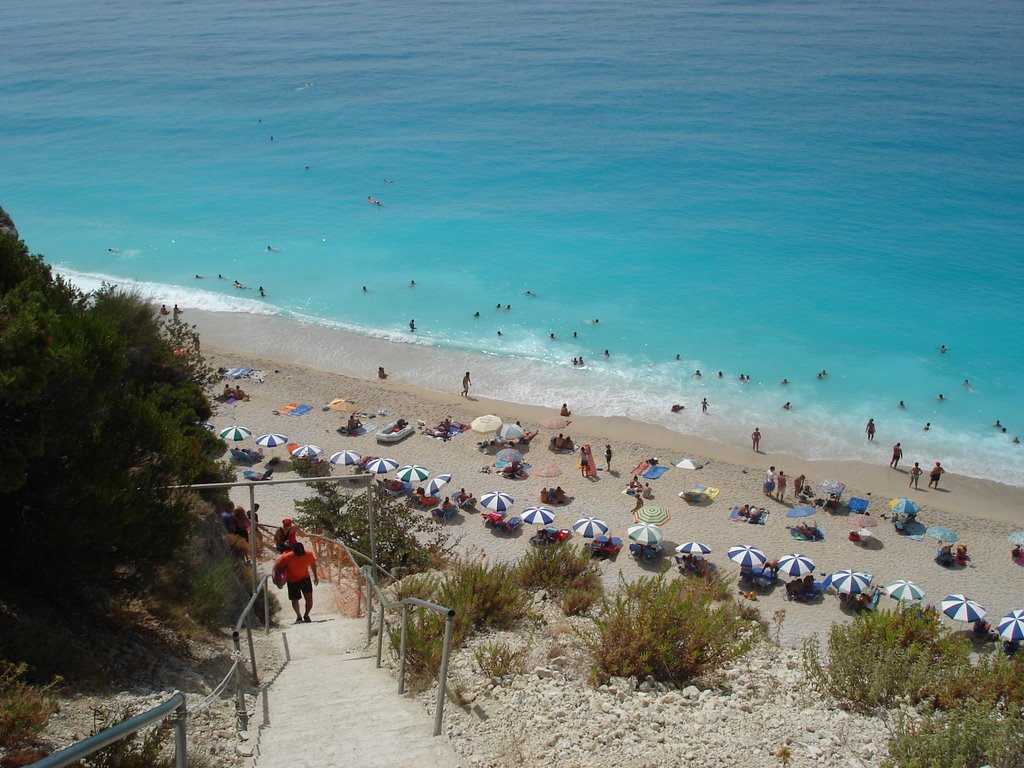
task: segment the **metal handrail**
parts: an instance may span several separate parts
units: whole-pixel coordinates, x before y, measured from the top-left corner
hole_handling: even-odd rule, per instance
[[[241,661],[240,635],[243,623],[246,631],[251,667],[250,671],[255,685],[260,684],[251,625],[251,614],[257,600],[262,592],[264,605],[264,622],[265,634],[270,635],[269,591],[267,585],[271,577],[265,576],[260,580],[257,588],[241,612],[232,632],[235,664],[233,668],[236,687],[236,714],[239,731],[248,732],[248,713],[245,703],[245,686]]]
[[[360,570],[367,583],[366,601],[367,609],[367,645],[372,637],[372,593],[376,593],[380,605],[378,629],[376,666],[380,668],[382,660],[382,650],[384,627],[384,617],[387,610],[401,609],[402,617],[399,657],[399,679],[398,694],[405,694],[405,675],[406,645],[409,610],[414,607],[432,611],[445,616],[445,630],[442,648],[442,656],[437,681],[438,689],[435,710],[433,735],[437,736],[441,734],[450,649],[455,613],[454,609],[409,596],[397,602],[389,602],[376,582],[370,566],[363,566]]]
[[[52,754],[32,764],[29,768],[64,768],[120,740],[132,735],[145,727],[162,721],[171,715],[175,714],[175,768],[186,768],[187,762],[186,724],[187,714],[184,694],[176,690],[167,701],[132,718]]]

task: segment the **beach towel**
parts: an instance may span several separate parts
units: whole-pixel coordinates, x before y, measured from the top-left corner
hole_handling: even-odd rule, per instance
[[[765,525],[769,512],[767,511],[755,522],[738,514],[738,508],[734,507],[730,512],[729,518],[731,522],[752,523],[754,524]]]
[[[281,409],[282,413],[293,416],[298,416],[306,414],[313,410],[313,407],[307,404],[296,404],[292,403],[287,405]]]
[[[225,370],[224,375],[227,378],[231,378],[235,379],[248,377],[253,370],[252,368],[244,366],[230,368]]]
[[[668,466],[656,465],[650,467],[642,473],[642,476],[648,479],[659,479],[664,473],[668,471]]]
[[[644,460],[635,467],[629,474],[635,475],[640,474],[644,472],[652,466],[645,460]]]
[[[792,537],[799,541],[825,541],[825,534],[819,530],[819,534],[817,538],[813,539],[810,539],[802,534],[794,526],[789,528]]]
[[[909,520],[905,523],[903,532],[896,532],[903,537],[914,540],[919,542],[923,541],[927,528],[925,525],[915,520]]]

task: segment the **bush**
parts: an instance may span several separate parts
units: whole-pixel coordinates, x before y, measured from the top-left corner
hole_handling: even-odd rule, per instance
[[[665,571],[622,586],[614,601],[605,600],[603,614],[594,620],[597,630],[585,639],[596,662],[591,681],[601,684],[613,676],[651,677],[676,685],[681,685],[710,672],[745,653],[749,648],[756,634],[733,601],[716,601],[714,587],[696,579],[667,579]]]
[[[48,723],[50,716],[57,711],[57,703],[49,694],[51,688],[58,683],[57,678],[47,686],[39,688],[28,685],[24,680],[26,664],[17,665],[4,661],[0,661],[0,746],[8,748],[29,744],[35,740]]]
[[[969,659],[970,645],[962,639],[945,634],[934,618],[917,611],[907,610],[895,612],[864,612],[847,625],[834,624],[830,631],[824,661],[816,634],[806,638],[803,647],[804,666],[808,675],[827,695],[853,709],[867,713],[879,706],[889,706],[904,696],[917,703],[927,697],[941,679],[954,679],[970,669]]]
[[[997,652],[979,658],[974,665],[960,669],[960,673],[942,674],[923,689],[923,695],[939,709],[951,709],[961,706],[963,702],[969,700],[987,703],[989,707],[1007,709],[1024,707],[1024,656],[1018,653],[1012,658]]]
[[[585,551],[570,547],[548,547],[533,549],[519,561],[516,570],[520,583],[527,589],[535,590],[542,589],[559,598],[562,610],[567,615],[575,615],[585,612],[601,600],[603,593],[600,572],[592,557]]]
[[[1019,707],[1005,713],[1000,713],[988,704],[980,702],[966,702],[962,706],[938,715],[934,714],[914,724],[904,720],[896,724],[894,737],[889,744],[890,759],[883,764],[892,768],[929,768],[936,765],[945,768],[970,768],[986,765],[996,768],[1024,768],[1024,752],[1020,749],[1024,741],[1024,718]]]
[[[474,658],[483,675],[493,678],[503,678],[511,675],[522,674],[525,670],[525,665],[527,653],[524,648],[514,649],[506,643],[493,641],[482,645],[474,650]]]
[[[327,477],[332,474],[333,466],[327,461],[322,459],[304,458],[292,458],[292,467],[299,477],[306,478]]]

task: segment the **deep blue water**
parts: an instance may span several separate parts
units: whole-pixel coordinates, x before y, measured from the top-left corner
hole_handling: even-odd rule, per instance
[[[900,439],[912,460],[943,460],[950,470],[1024,485],[1024,450],[1008,439],[1024,432],[1021,289],[1024,285],[1024,10],[1019,2],[448,3],[98,2],[43,1],[0,10],[6,40],[0,70],[0,197],[30,246],[88,287],[101,278],[141,281],[156,299],[193,307],[274,313],[402,341],[477,352],[503,383],[488,393],[527,402],[573,401],[577,410],[628,415],[731,442],[744,442],[754,423],[775,437],[773,447],[808,456],[888,461],[888,446]],[[862,431],[869,416],[879,424],[879,446],[867,446]],[[441,387],[441,363],[419,383]],[[706,396],[714,419],[690,414]],[[679,419],[666,413],[672,401],[689,406]],[[577,354],[588,360],[584,371],[567,364]]]

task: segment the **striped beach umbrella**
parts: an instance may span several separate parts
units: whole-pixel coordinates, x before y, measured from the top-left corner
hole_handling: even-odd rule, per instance
[[[896,600],[903,601],[914,601],[923,599],[925,592],[919,585],[911,581],[903,579],[895,582],[885,587],[885,590],[890,597]]]
[[[832,479],[825,479],[819,485],[819,492],[826,494],[834,494],[837,496],[841,496],[846,487],[842,482]]]
[[[525,524],[532,525],[547,525],[553,522],[554,518],[554,511],[546,507],[540,506],[528,508],[522,512],[521,518]]]
[[[633,513],[634,521],[638,523],[647,523],[660,526],[663,525],[671,519],[671,514],[667,509],[657,506],[649,506],[645,505]]]
[[[842,569],[831,574],[824,582],[826,586],[831,586],[841,593],[848,594],[859,594],[866,591],[870,588],[872,579],[866,573],[854,571],[850,569]]]
[[[662,530],[658,527],[647,523],[641,523],[632,525],[627,528],[627,534],[630,539],[638,543],[646,545],[654,545],[659,544],[663,536]]]
[[[399,465],[397,461],[389,458],[375,458],[366,463],[366,471],[375,474],[383,474],[397,469]]]
[[[593,517],[587,517],[576,521],[573,525],[573,530],[585,538],[593,538],[597,536],[606,534],[608,530],[607,524],[603,521]]]
[[[362,455],[357,452],[350,450],[344,450],[332,454],[329,459],[330,463],[335,465],[339,464],[349,466],[357,465],[362,459]]]
[[[436,495],[451,479],[451,474],[444,473],[446,474],[440,474],[430,480],[425,489],[428,495]]]
[[[680,554],[699,555],[706,555],[711,553],[712,549],[708,546],[702,543],[691,541],[682,544],[676,547],[675,551]]]
[[[878,520],[870,515],[860,514],[855,514],[850,516],[848,521],[851,527],[856,528],[869,528],[877,526]]]
[[[987,612],[981,605],[961,594],[952,594],[943,599],[940,605],[942,613],[954,620],[972,623],[983,619]]]
[[[284,435],[276,433],[266,433],[268,434],[259,435],[255,441],[258,446],[269,448],[275,448],[287,444],[288,438]]]
[[[306,459],[316,459],[323,453],[323,449],[318,446],[311,444],[302,445],[292,451],[291,454],[293,458]]]
[[[997,631],[1002,639],[1007,641],[1018,642],[1024,641],[1024,610],[1014,610],[1009,613],[1000,619],[996,626]]]
[[[498,435],[501,439],[510,441],[517,440],[525,436],[525,430],[519,425],[513,422],[503,424],[498,431]]]
[[[533,471],[534,475],[548,478],[560,476],[562,474],[562,470],[558,467],[553,465],[545,465]]]
[[[218,434],[223,440],[237,441],[241,441],[251,437],[252,433],[250,429],[240,426],[231,426],[221,430]]]
[[[815,564],[808,558],[799,554],[789,554],[779,558],[778,562],[779,572],[791,577],[802,577],[812,573],[815,569]]]
[[[759,567],[764,565],[767,560],[766,555],[758,549],[749,545],[738,545],[731,548],[727,551],[727,556],[742,567],[747,568]]]
[[[429,475],[429,471],[424,467],[416,465],[407,465],[400,468],[396,471],[396,477],[404,482],[413,483],[419,483],[425,481]]]
[[[503,513],[508,511],[514,503],[514,499],[508,494],[497,491],[492,491],[483,494],[480,498],[480,504],[486,508],[496,512]]]

